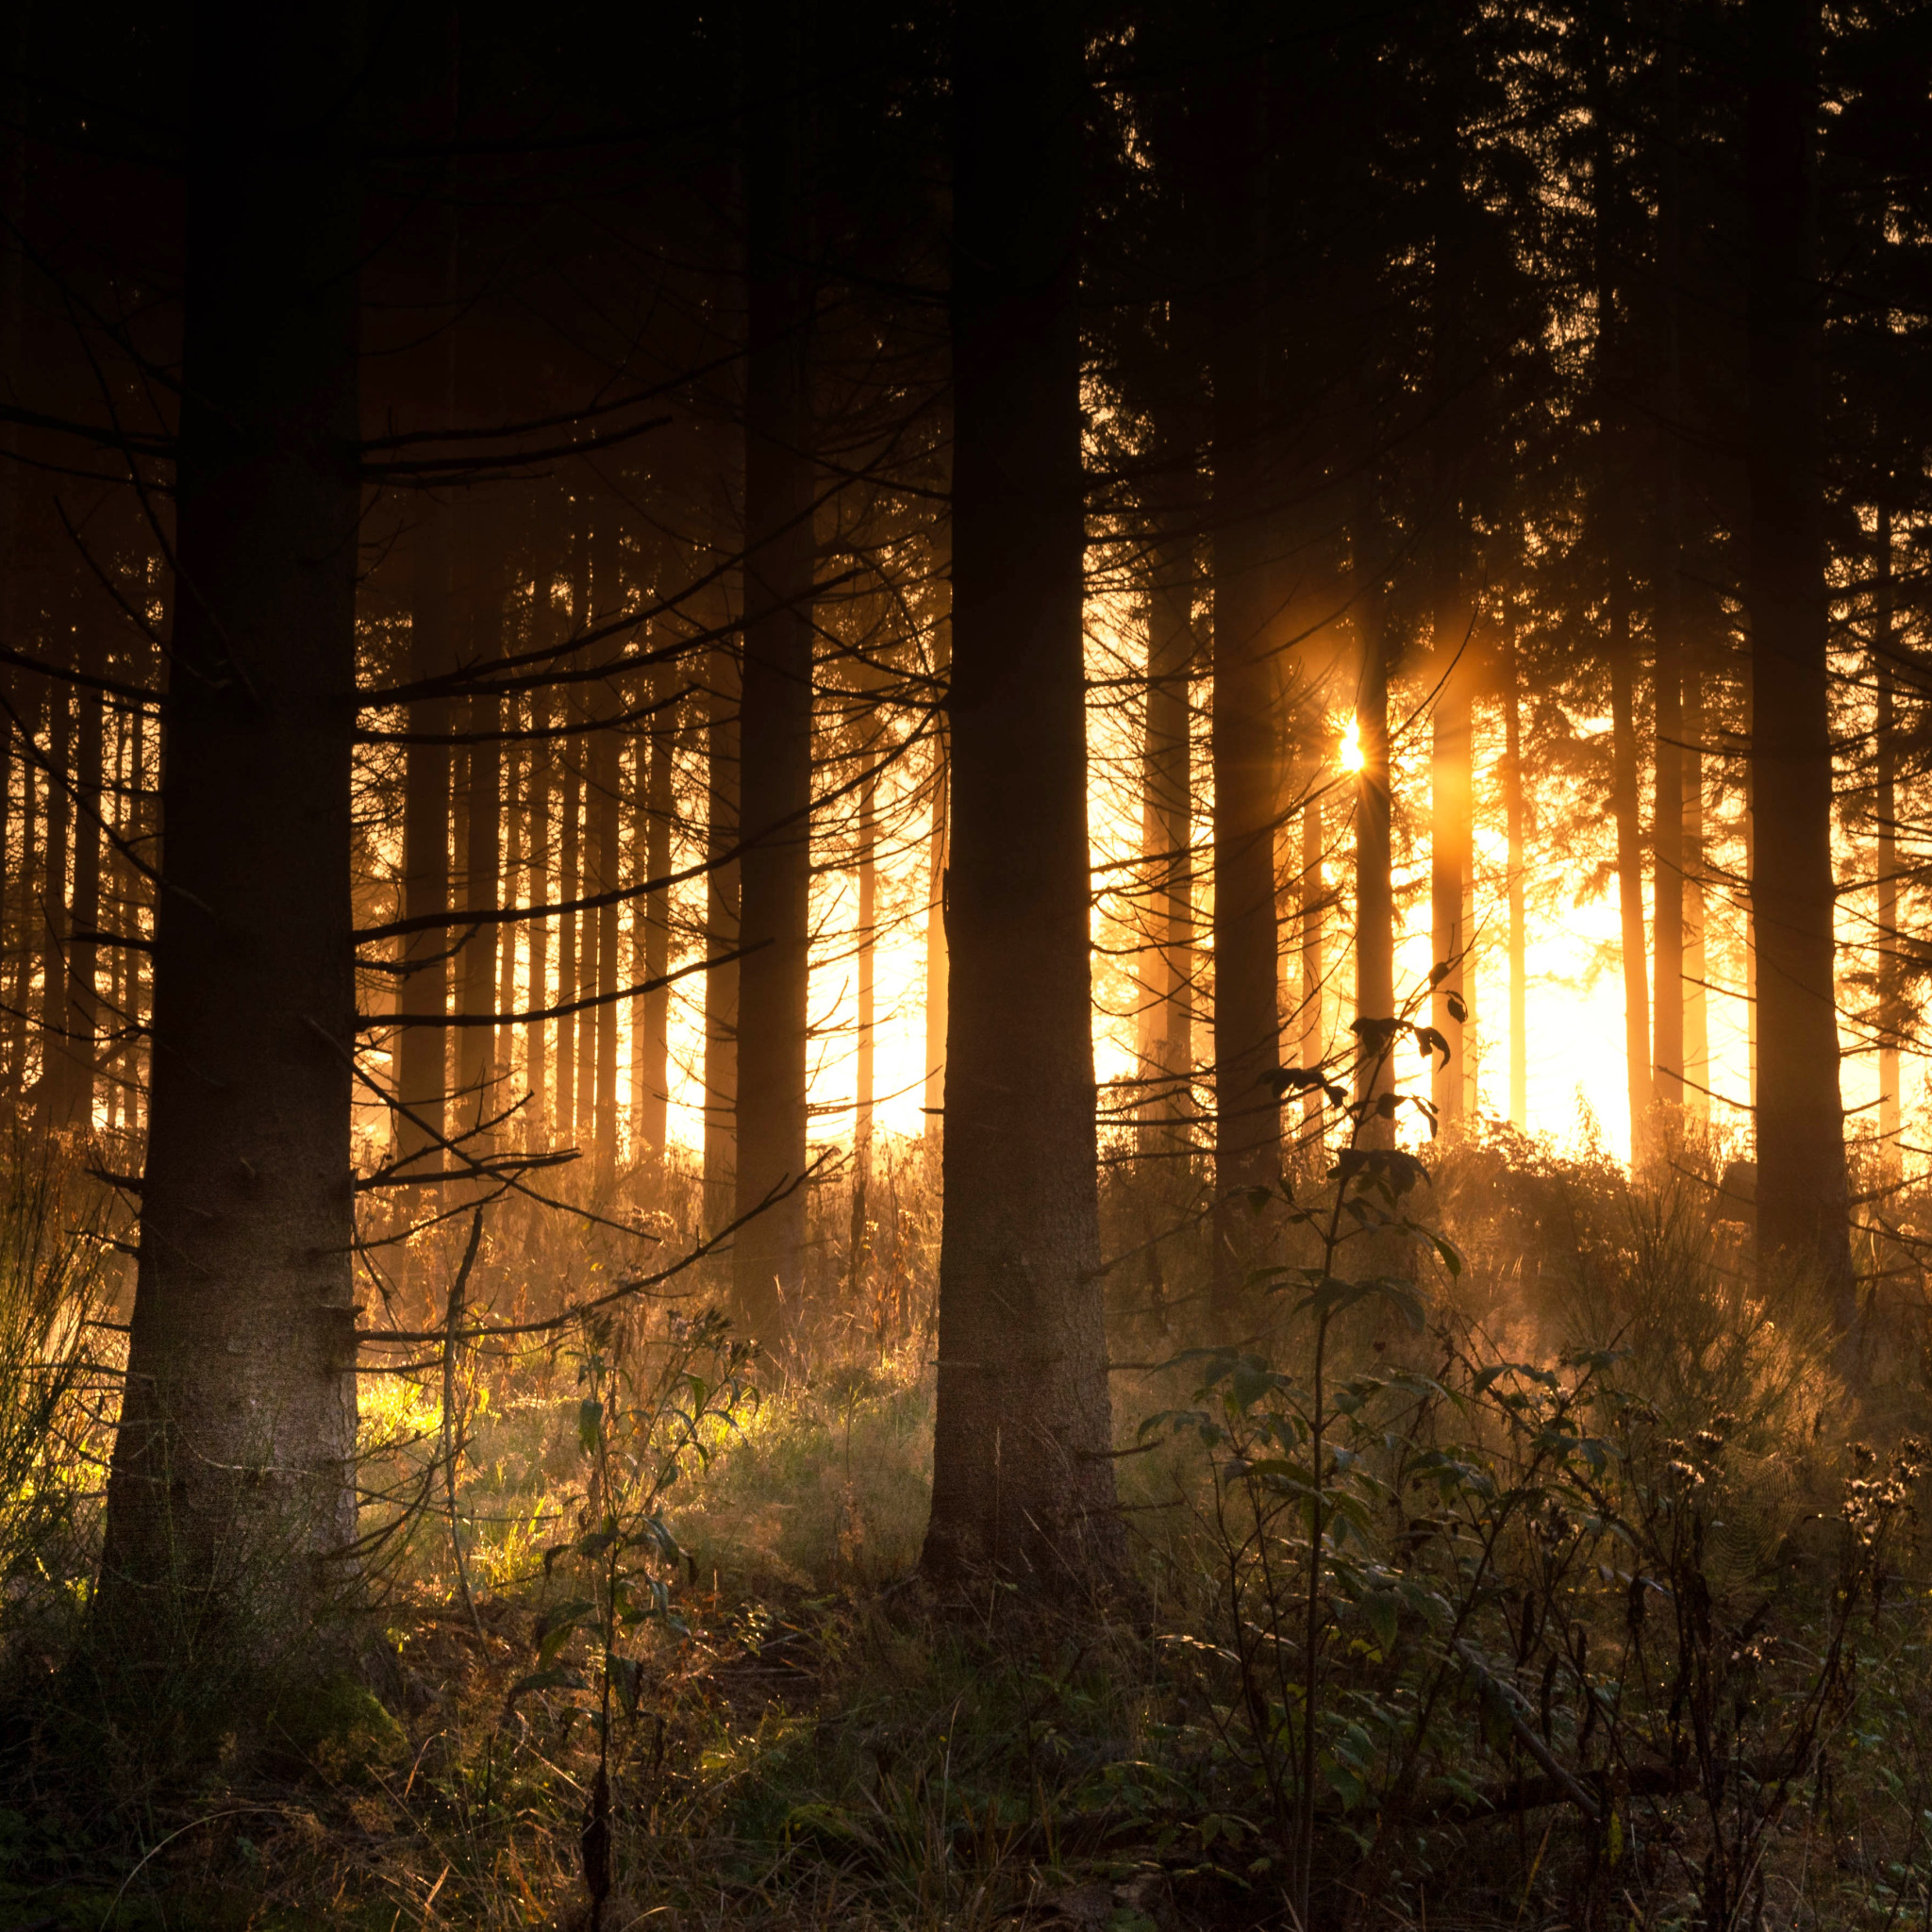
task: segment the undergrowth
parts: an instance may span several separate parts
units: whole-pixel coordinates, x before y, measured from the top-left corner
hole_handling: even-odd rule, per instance
[[[1142,1595],[1046,1614],[998,1585],[941,1603],[917,1583],[931,1436],[935,1175],[911,1149],[856,1220],[835,1190],[815,1207],[815,1321],[783,1376],[706,1313],[717,1287],[700,1269],[586,1322],[441,1351],[360,1377],[368,1670],[329,1689],[276,1753],[237,1751],[171,1787],[128,1780],[79,1724],[66,1652],[83,1628],[106,1440],[98,1382],[113,1371],[113,1274],[53,1237],[88,1218],[72,1191],[21,1192],[0,1291],[37,1367],[8,1340],[5,1426],[51,1400],[65,1422],[7,1453],[6,1709],[0,1712],[0,1923],[79,1925],[1091,1926],[1321,1924],[1632,1927],[1898,1926],[1932,1916],[1932,1586],[1917,1539],[1925,1334],[1898,1245],[1867,1248],[1883,1280],[1857,1404],[1801,1282],[1761,1293],[1717,1184],[1728,1150],[1687,1137],[1636,1181],[1605,1157],[1491,1131],[1424,1162],[1307,1160],[1252,1216],[1255,1283],[1239,1336],[1206,1333],[1208,1176],[1171,1148],[1116,1147],[1104,1180],[1119,1476]],[[469,1224],[421,1240],[389,1282],[397,1330],[550,1317],[631,1266],[616,1233],[569,1236],[492,1209],[459,1283]],[[630,1178],[622,1211],[670,1248],[698,1226],[692,1176]]]

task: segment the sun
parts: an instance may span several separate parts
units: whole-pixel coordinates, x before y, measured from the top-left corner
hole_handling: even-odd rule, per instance
[[[1357,717],[1351,714],[1342,732],[1339,755],[1341,768],[1349,773],[1359,773],[1365,768],[1365,755],[1359,740]]]

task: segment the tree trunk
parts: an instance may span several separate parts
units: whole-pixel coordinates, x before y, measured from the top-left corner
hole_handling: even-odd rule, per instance
[[[728,1224],[735,1212],[737,1055],[740,971],[739,863],[726,857],[738,842],[739,719],[737,666],[730,646],[720,642],[710,650],[706,697],[707,814],[707,943],[708,962],[705,974],[705,1060],[704,1186],[708,1232]]]
[[[595,910],[596,969],[591,989],[600,1002],[591,1010],[595,1077],[593,1122],[593,1175],[599,1190],[610,1187],[617,1166],[619,1109],[617,1077],[620,1012],[619,904],[613,900]],[[593,798],[591,808],[593,891],[602,894],[622,886],[621,741],[609,720],[616,686],[608,682],[594,686],[600,727],[591,734],[590,763]],[[599,505],[593,538],[592,591],[599,625],[610,624],[621,616],[627,603],[621,579],[620,534],[612,504]],[[615,640],[605,650],[615,651]]]
[[[921,1566],[946,1585],[990,1571],[1039,1592],[1124,1569],[1124,1537],[1116,1515],[1100,1259],[1090,961],[1077,256],[1081,40],[1071,13],[993,0],[955,14],[953,314],[955,395],[950,985],[933,1505]]]
[[[925,928],[924,1072],[922,1101],[924,1136],[937,1137],[942,1133],[950,964],[946,923],[946,898],[951,758],[943,723],[934,735],[934,769],[931,781],[932,824],[929,837],[928,896]]]
[[[1212,735],[1214,879],[1213,901],[1216,1208],[1212,1292],[1213,1319],[1224,1330],[1236,1318],[1253,1222],[1241,1191],[1276,1181],[1280,1169],[1280,1109],[1269,1078],[1280,1060],[1274,847],[1275,810],[1274,674],[1267,648],[1272,604],[1264,498],[1268,486],[1262,423],[1269,337],[1262,300],[1263,206],[1261,195],[1264,99],[1262,62],[1230,33],[1219,49],[1219,293],[1214,320],[1212,408],[1214,589]]]
[[[744,655],[741,713],[741,940],[738,1032],[737,1212],[755,1217],[734,1239],[734,1293],[741,1320],[751,1334],[777,1346],[800,1318],[807,1230],[807,1098],[814,541],[808,351],[813,301],[806,261],[800,22],[792,0],[775,0],[749,45],[746,174],[749,328],[744,452],[746,532]]]
[[[1388,707],[1389,693],[1386,614],[1381,584],[1367,580],[1357,554],[1352,613],[1360,654],[1355,726],[1360,760],[1355,798],[1357,935],[1357,1017],[1362,1020],[1392,1020],[1398,1013],[1394,982],[1394,916],[1391,838],[1392,806]],[[1363,1058],[1357,1084],[1357,1100],[1377,1102],[1397,1091],[1392,1049],[1388,1056]],[[1373,1110],[1365,1117],[1360,1139],[1365,1146],[1393,1145],[1393,1120]]]
[[[1660,537],[1655,612],[1656,634],[1653,914],[1655,958],[1654,1028],[1655,1102],[1674,1116],[1685,1103],[1685,927],[1682,528],[1681,212],[1680,18],[1674,5],[1669,10],[1664,52],[1666,105],[1660,217],[1665,333],[1661,435]]]
[[[1626,1088],[1632,1162],[1641,1159],[1649,1141],[1655,1093],[1651,1078],[1651,1020],[1648,983],[1637,736],[1634,712],[1635,650],[1630,637],[1628,584],[1613,537],[1609,561],[1607,648],[1611,679],[1612,738],[1612,811],[1615,824],[1623,977],[1624,993]]]
[[[358,134],[350,116],[363,69],[353,8],[309,4],[237,19],[204,15],[195,36],[177,509],[178,565],[163,786],[164,871],[156,962],[152,1110],[125,1391],[111,1474],[94,1626],[100,1658],[144,1705],[183,1709],[184,1687],[224,1686],[222,1701],[189,1712],[223,1731],[246,1709],[234,1682],[255,1667],[317,1673],[333,1649],[316,1626],[348,1574],[356,1524],[351,1066],[356,1020],[351,891],[358,418]]]
[[[532,691],[526,786],[528,893],[531,906],[550,904],[554,889],[551,863],[553,744],[542,735],[551,727],[551,693],[541,689]],[[525,1145],[535,1152],[550,1145],[552,1117],[547,1022],[532,1019],[525,1025],[525,1081],[530,1097],[526,1112]],[[528,921],[528,1010],[540,1011],[550,1003],[550,919]],[[537,580],[540,600],[547,603],[548,586],[541,573]]]
[[[42,852],[43,870],[38,936],[42,963],[41,1015],[42,1053],[36,1108],[36,1130],[42,1133],[68,1125],[67,1096],[71,1083],[70,1063],[68,971],[68,897],[72,821],[71,771],[73,751],[72,693],[64,679],[51,678],[48,691],[49,710],[47,803]]]
[[[1301,815],[1300,884],[1301,962],[1299,1059],[1305,1067],[1320,1063],[1325,1048],[1324,967],[1324,816],[1319,791],[1305,803]],[[1319,1093],[1310,1089],[1304,1093],[1304,1129],[1311,1135],[1319,1130],[1322,1111]]]
[[[875,982],[877,905],[876,889],[876,819],[877,770],[867,751],[868,769],[860,783],[858,796],[857,1054],[856,1070],[855,1150],[861,1163],[869,1159],[875,1099]]]
[[[1680,652],[1685,744],[1682,770],[1684,814],[1683,850],[1684,967],[1684,1062],[1687,1108],[1700,1121],[1708,1120],[1711,1073],[1708,1041],[1708,953],[1706,937],[1708,913],[1704,886],[1704,742],[1707,724],[1701,656],[1688,649]]]
[[[501,791],[506,849],[502,870],[499,895],[505,908],[515,908],[527,902],[522,898],[525,809],[519,787],[519,750],[508,742],[502,749]],[[494,1029],[494,1065],[497,1083],[495,1111],[501,1112],[526,1100],[527,1083],[515,1079],[515,1027],[505,1016]],[[500,1017],[517,1011],[517,970],[518,932],[528,932],[530,923],[525,920],[500,928],[495,1009]],[[506,717],[512,728],[521,726],[520,707],[512,699]],[[527,1131],[527,1106],[525,1102],[522,1125]]]
[[[1757,821],[1753,895],[1758,966],[1757,1199],[1758,1268],[1769,1276],[1795,1262],[1817,1272],[1831,1319],[1848,1331],[1855,1316],[1835,981],[1832,772],[1827,675],[1828,609],[1824,566],[1813,146],[1818,105],[1818,0],[1751,0],[1747,183],[1750,212],[1750,313],[1748,455],[1751,514],[1746,580],[1752,631],[1754,802]]]
[[[499,737],[502,700],[493,693],[477,693],[470,700],[469,718],[473,740],[469,749],[464,905],[479,912],[497,908],[500,892],[502,745]],[[457,1033],[460,1132],[475,1135],[498,1109],[493,1027],[467,1026]],[[468,1015],[490,1014],[495,1008],[498,936],[510,930],[485,921],[466,933],[460,954],[460,1008]],[[495,655],[501,650],[500,604],[486,592],[479,598],[477,657]],[[499,623],[493,626],[483,614],[494,608]]]
[[[1899,959],[1897,835],[1898,815],[1897,784],[1898,747],[1893,648],[1892,510],[1889,501],[1881,501],[1876,509],[1875,558],[1872,650],[1876,682],[1874,830],[1877,909],[1876,1031],[1878,1040],[1879,1134],[1882,1161],[1890,1177],[1901,1172],[1899,1141],[1902,1127],[1900,1042],[1907,1024],[1901,997]]]
[[[1154,941],[1158,995],[1152,1017],[1151,1077],[1156,1080],[1143,1111],[1155,1127],[1142,1145],[1167,1152],[1186,1143],[1191,1107],[1193,950],[1190,685],[1194,658],[1192,544],[1171,539],[1157,547],[1149,596],[1149,670],[1146,731],[1146,778],[1151,822],[1150,924]]]
[[[1521,677],[1512,597],[1506,591],[1503,675],[1506,743],[1503,777],[1506,813],[1510,1080],[1509,1119],[1519,1130],[1527,1132],[1527,1070],[1524,802],[1521,736]]]
[[[1470,614],[1462,601],[1459,572],[1444,567],[1452,581],[1438,600],[1433,671],[1438,686],[1432,715],[1431,774],[1431,965],[1443,969],[1432,993],[1431,1023],[1448,1043],[1448,1054],[1436,1053],[1431,1072],[1431,1099],[1440,1127],[1450,1130],[1464,1124],[1466,1096],[1465,1031],[1469,987],[1473,981],[1467,904],[1473,852],[1472,719],[1469,663]]]
[[[62,1121],[84,1136],[92,1132],[99,1070],[101,1004],[98,986],[99,945],[88,935],[101,930],[101,869],[104,810],[105,716],[102,691],[84,688],[78,694],[78,728],[74,779],[75,791],[72,912],[67,978],[67,1069],[61,1108]],[[90,652],[91,668],[105,668],[97,656]]]
[[[647,734],[640,743],[648,764],[643,784],[641,869],[646,879],[662,879],[670,873],[675,713],[672,694],[674,668],[666,664],[654,673],[652,691],[655,705]],[[670,988],[663,985],[642,995],[633,1051],[641,1056],[641,1101],[637,1113],[637,1141],[641,1153],[661,1158],[668,1144]],[[644,929],[641,979],[647,982],[663,979],[670,966],[670,893],[660,886],[638,904]]]
[[[585,799],[584,774],[587,746],[583,734],[574,729],[555,741],[559,764],[563,822],[559,856],[561,902],[573,905],[585,894]],[[580,1044],[585,1027],[582,1014],[567,1010],[558,1017],[556,1051],[556,1139],[566,1147],[580,1146],[584,1114]],[[583,915],[572,910],[562,915],[558,944],[558,1005],[568,1008],[581,996],[583,980],[582,950],[587,923]],[[580,515],[574,519],[572,542],[571,619],[573,639],[582,635],[590,625],[588,547]],[[572,683],[564,691],[562,724],[575,728],[583,719],[581,687]],[[567,661],[575,664],[575,651]]]

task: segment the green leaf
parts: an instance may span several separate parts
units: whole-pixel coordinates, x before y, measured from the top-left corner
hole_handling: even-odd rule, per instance
[[[518,1680],[511,1686],[508,1702],[512,1705],[520,1696],[530,1691],[552,1689],[582,1690],[587,1687],[578,1674],[565,1667],[557,1667],[538,1671]]]
[[[603,1404],[594,1397],[587,1397],[580,1402],[578,1416],[578,1432],[581,1448],[586,1455],[594,1454],[598,1446],[602,1428]]]

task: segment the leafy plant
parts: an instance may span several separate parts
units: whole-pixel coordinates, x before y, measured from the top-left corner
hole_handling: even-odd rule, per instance
[[[515,1682],[510,1698],[543,1689],[594,1689],[598,1762],[580,1841],[595,1927],[610,1889],[611,1745],[615,1702],[634,1724],[640,1712],[645,1664],[634,1645],[652,1625],[689,1634],[672,1600],[682,1552],[665,1518],[665,1498],[682,1477],[708,1465],[717,1445],[757,1396],[751,1378],[756,1345],[731,1337],[725,1317],[712,1309],[691,1319],[671,1311],[661,1349],[636,1347],[622,1322],[607,1315],[588,1322],[578,1365],[577,1440],[587,1474],[579,1534],[545,1551],[545,1576],[562,1568],[581,1591],[550,1607],[538,1626],[536,1670]],[[590,1685],[569,1658],[573,1644],[582,1637],[589,1639],[596,1679]]]

